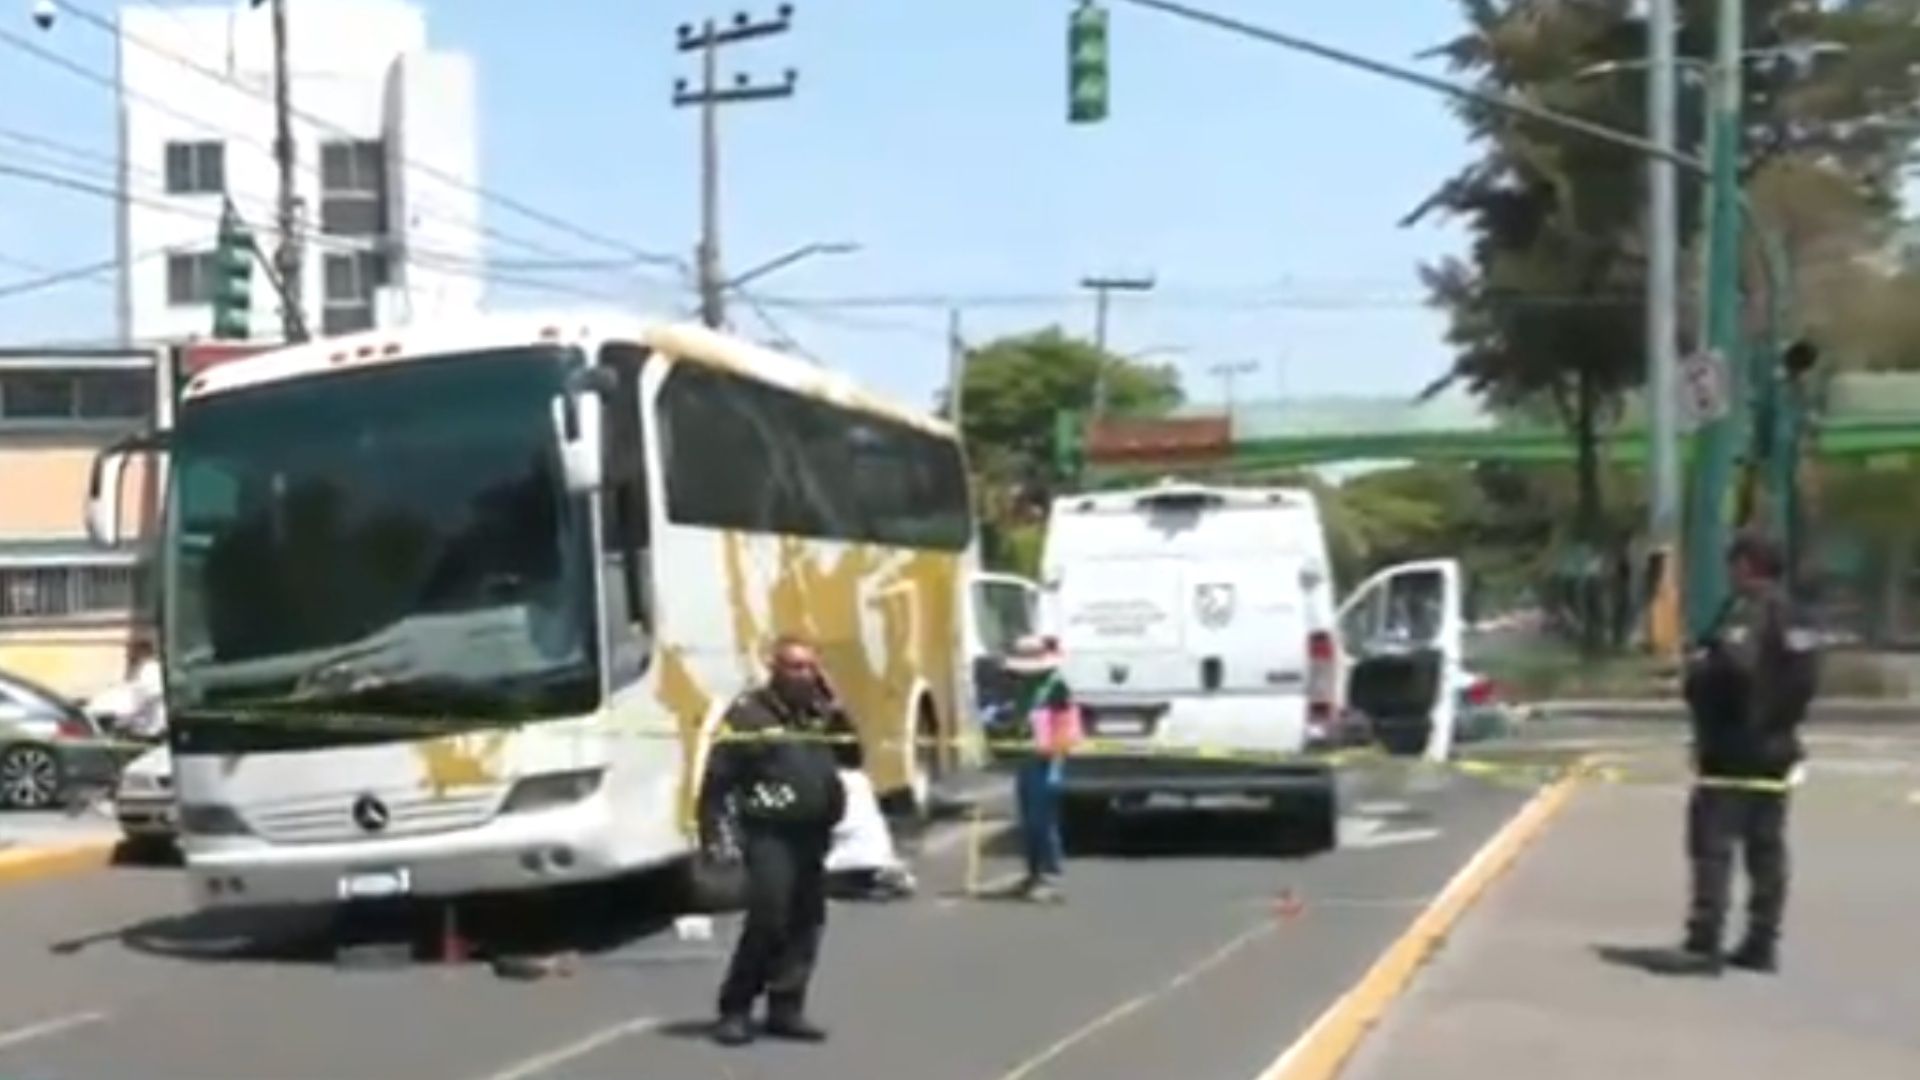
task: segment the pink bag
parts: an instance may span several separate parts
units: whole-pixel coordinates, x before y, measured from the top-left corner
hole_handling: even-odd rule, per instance
[[[1071,751],[1084,737],[1080,708],[1076,703],[1061,708],[1039,707],[1033,711],[1032,724],[1036,748],[1042,754],[1048,756],[1061,756]]]

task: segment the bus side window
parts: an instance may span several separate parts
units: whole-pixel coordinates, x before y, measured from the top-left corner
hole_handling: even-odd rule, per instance
[[[602,494],[603,599],[608,615],[608,664],[610,688],[618,689],[638,679],[646,670],[650,647],[651,616],[650,535],[639,383],[648,351],[629,344],[609,344],[601,349],[600,364],[615,375],[615,390],[607,404],[603,433],[604,483]]]

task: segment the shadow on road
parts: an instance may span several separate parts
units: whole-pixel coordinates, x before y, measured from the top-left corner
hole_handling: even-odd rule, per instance
[[[607,883],[557,889],[547,893],[473,897],[453,903],[401,902],[338,908],[252,909],[195,911],[152,919],[55,943],[50,950],[55,956],[73,956],[99,944],[114,943],[142,954],[204,963],[329,964],[343,960],[343,950],[379,951],[400,962],[442,960],[450,929],[466,957],[476,960],[567,954],[590,958],[670,935],[683,895],[672,875],[657,872]]]
[[[1663,977],[1695,977],[1708,976],[1714,973],[1710,965],[1698,958],[1671,947],[1628,946],[1600,944],[1592,947],[1595,955],[1605,963]]]
[[[1258,860],[1311,857],[1329,851],[1323,839],[1304,821],[1246,813],[1194,811],[1164,811],[1147,813],[1111,813],[1073,822],[1065,832],[1069,856],[1139,859],[1235,859]],[[998,839],[1010,855],[1022,851],[1016,829]]]

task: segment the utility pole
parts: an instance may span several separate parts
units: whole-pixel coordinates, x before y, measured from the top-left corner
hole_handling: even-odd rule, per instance
[[[962,332],[961,312],[957,307],[949,311],[948,339],[949,355],[949,384],[947,406],[947,418],[957,431],[964,419],[964,384],[966,361],[966,348]]]
[[[274,102],[276,129],[274,148],[278,177],[277,220],[279,235],[274,259],[282,298],[282,331],[288,343],[304,342],[307,337],[304,322],[302,276],[303,253],[300,240],[295,175],[296,153],[292,128],[288,36],[286,0],[270,0],[274,62]]]
[[[1646,351],[1648,399],[1649,552],[1655,572],[1649,639],[1657,655],[1674,656],[1678,643],[1678,545],[1681,483],[1677,405],[1678,202],[1676,169],[1672,159],[1676,151],[1677,76],[1675,0],[1649,0],[1648,138],[1662,152],[1648,158],[1647,222],[1649,262],[1646,281]]]
[[[1729,583],[1725,556],[1733,475],[1746,394],[1747,376],[1741,350],[1739,267],[1741,209],[1738,172],[1741,145],[1743,0],[1719,0],[1716,59],[1711,78],[1712,92],[1709,175],[1712,195],[1708,251],[1707,344],[1725,363],[1732,397],[1728,413],[1701,427],[1694,480],[1691,489],[1685,579],[1688,638],[1697,639],[1711,629],[1728,595]]]
[[[1259,366],[1256,361],[1249,360],[1239,362],[1215,364],[1208,371],[1223,380],[1223,393],[1226,412],[1230,418],[1234,408],[1236,380],[1238,376],[1257,372]]]
[[[724,325],[723,285],[719,247],[718,194],[719,180],[718,113],[720,105],[788,98],[795,92],[798,70],[788,67],[783,84],[753,84],[744,73],[736,76],[732,87],[719,86],[718,53],[722,46],[756,38],[782,34],[791,28],[793,5],[781,3],[773,20],[755,22],[744,12],[736,14],[729,25],[723,26],[708,18],[697,32],[689,23],[678,27],[678,51],[701,53],[702,74],[699,89],[690,89],[685,79],[676,80],[673,99],[674,107],[698,106],[701,111],[701,232],[696,254],[703,323],[716,329]]]
[[[1107,405],[1108,378],[1107,363],[1107,328],[1110,293],[1114,291],[1144,292],[1152,290],[1156,283],[1152,274],[1144,277],[1095,276],[1082,277],[1081,287],[1094,291],[1096,297],[1095,344],[1101,355],[1096,380],[1094,398],[1094,414],[1096,418],[1104,416]]]

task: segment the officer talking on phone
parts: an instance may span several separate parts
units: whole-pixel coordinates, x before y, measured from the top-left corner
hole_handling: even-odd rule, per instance
[[[1688,661],[1684,688],[1692,716],[1697,780],[1689,801],[1686,844],[1691,870],[1691,898],[1682,953],[1706,970],[1717,974],[1723,963],[1762,973],[1777,970],[1777,947],[1788,887],[1787,825],[1790,790],[1805,752],[1798,731],[1815,693],[1818,665],[1811,635],[1802,628],[1785,581],[1789,576],[1782,547],[1759,531],[1742,530],[1728,550],[1735,593]],[[1736,852],[1742,855],[1750,885],[1745,934],[1731,954],[1721,952]]]
[[[862,757],[851,720],[827,681],[813,645],[799,637],[783,636],[772,646],[769,683],[744,694],[729,708],[723,727],[724,739],[713,747],[702,792],[703,812],[714,815],[730,800],[737,814],[748,881],[745,923],[720,992],[714,1039],[725,1046],[743,1045],[754,1039],[751,1012],[763,993],[767,999],[766,1035],[805,1042],[823,1041],[827,1034],[805,1017],[805,996],[826,921],[826,863],[834,829],[847,804],[838,769],[859,769]]]

